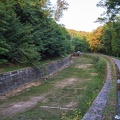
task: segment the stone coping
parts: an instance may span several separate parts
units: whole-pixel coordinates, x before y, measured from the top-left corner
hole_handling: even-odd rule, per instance
[[[82,120],[101,120],[102,118],[102,113],[106,105],[108,97],[110,90],[112,78],[111,77],[111,70],[110,65],[107,61],[107,75],[106,82],[100,92],[96,98],[93,102],[91,106],[83,117]]]
[[[40,79],[50,75],[55,73],[66,66],[70,64],[71,60],[70,61],[70,57],[67,57],[65,58],[64,59],[52,62],[51,63],[40,66],[30,67],[14,71],[7,72],[3,73],[0,74],[0,95],[2,95],[21,86],[28,83],[33,82],[40,80],[41,80],[42,83],[43,79]]]

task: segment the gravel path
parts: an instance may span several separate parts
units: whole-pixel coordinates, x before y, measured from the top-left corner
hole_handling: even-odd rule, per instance
[[[119,69],[120,71],[120,60],[113,58],[112,58],[116,65],[117,65]]]

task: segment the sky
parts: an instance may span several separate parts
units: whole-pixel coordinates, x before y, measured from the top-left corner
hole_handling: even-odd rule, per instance
[[[102,14],[104,10],[104,9],[101,8],[96,6],[96,4],[100,1],[98,0],[64,0],[69,4],[68,9],[69,10],[64,11],[63,14],[62,18],[61,18],[59,23],[62,24],[64,24],[67,29],[73,29],[79,31],[83,31],[90,32],[94,30],[98,27],[102,25],[103,24],[98,23],[94,23],[94,21],[96,21],[99,16],[100,18],[100,14]],[[50,0],[53,5],[55,5],[55,4],[57,0]]]

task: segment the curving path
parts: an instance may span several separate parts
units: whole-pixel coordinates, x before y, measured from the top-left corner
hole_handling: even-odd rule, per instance
[[[82,119],[83,120],[101,120],[102,118],[102,113],[106,105],[108,97],[110,90],[112,78],[111,77],[111,70],[110,65],[107,61],[107,75],[106,82],[103,87],[102,89],[92,104],[90,108],[89,108],[87,112]]]
[[[119,69],[120,71],[120,60],[116,59],[117,58],[112,58],[116,65],[117,65]]]
[[[120,89],[117,88],[117,96],[118,94],[117,99],[117,114],[114,116],[115,120],[120,120]],[[120,75],[120,60],[116,59],[117,58],[112,58],[114,62],[117,66],[119,70],[119,73],[116,75]],[[120,79],[118,77],[117,84],[118,86],[120,83],[120,81],[119,83]]]

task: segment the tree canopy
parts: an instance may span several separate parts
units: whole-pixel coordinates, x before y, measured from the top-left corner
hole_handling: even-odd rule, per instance
[[[53,8],[55,8],[54,11],[54,19],[55,21],[59,21],[63,14],[63,11],[68,9],[67,5],[68,7],[68,3],[64,0],[57,0],[57,3],[55,7]]]
[[[120,19],[116,19],[116,21],[115,22],[111,22],[107,23],[100,27],[99,27],[91,33],[91,35],[89,41],[91,51],[94,52],[102,53],[114,56],[120,56]]]
[[[107,54],[116,56],[120,56],[120,0],[100,0],[98,4],[97,5],[97,6],[105,8],[105,13],[103,15],[105,16],[100,16],[102,17],[98,18],[98,21],[101,22],[101,21],[105,23],[105,25],[103,27],[103,31],[101,37],[100,41],[99,39],[100,45],[101,43],[103,47],[102,48],[103,51],[102,52]]]
[[[99,7],[105,8],[105,11],[102,15],[102,17],[100,17],[99,16],[98,21],[107,21],[108,23],[109,20],[113,20],[115,17],[120,15],[120,0],[100,0],[98,4],[96,5]]]
[[[68,3],[64,0],[57,0],[56,8],[52,6],[49,0],[0,0],[0,64],[7,62],[28,63],[33,63],[49,57],[61,56],[74,51],[89,52],[89,51],[94,52],[104,53],[110,55],[120,56],[120,18],[119,14],[120,8],[120,0],[101,0],[98,4],[98,6],[106,8],[106,17],[108,14],[108,19],[106,23],[102,26],[91,32],[77,31],[65,28],[64,26],[57,23],[62,16],[64,10],[68,9]]]
[[[71,47],[69,40],[70,40],[70,36],[66,29],[62,26],[58,24],[54,21],[52,16],[53,12],[53,10],[51,4],[49,0],[39,0],[41,1],[35,0],[10,0],[1,0],[0,3],[0,64],[1,64],[8,61],[13,62],[25,63],[38,61],[44,58],[49,56],[52,57],[64,55],[70,51]],[[65,49],[68,48],[70,49]]]
[[[67,29],[67,30],[71,36],[71,41],[73,48],[74,51],[88,52],[89,52],[90,48],[89,50],[89,45],[88,41],[89,37],[88,37],[90,33],[82,31],[78,31],[70,29]]]

